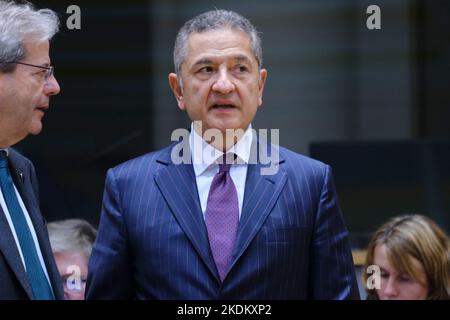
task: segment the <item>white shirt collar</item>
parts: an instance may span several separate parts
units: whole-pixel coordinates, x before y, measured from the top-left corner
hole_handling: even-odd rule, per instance
[[[209,144],[194,130],[193,123],[191,123],[191,128],[189,140],[194,170],[196,176],[199,176],[213,164],[215,164],[219,158],[223,156],[223,152],[215,148]],[[253,140],[252,128],[251,123],[241,139],[226,152],[236,154],[238,164],[248,164],[249,159],[250,157],[251,147]]]

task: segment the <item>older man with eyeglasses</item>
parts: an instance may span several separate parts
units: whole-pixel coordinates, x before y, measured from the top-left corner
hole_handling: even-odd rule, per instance
[[[50,96],[58,94],[61,89],[54,76],[49,56],[49,41],[58,31],[59,22],[55,13],[48,9],[36,10],[30,3],[20,4],[10,1],[0,1],[0,191],[0,299],[25,299],[50,300],[63,298],[63,291],[58,271],[53,258],[45,223],[39,209],[38,190],[34,168],[31,162],[10,147],[22,140],[29,134],[37,135],[41,132],[44,113],[49,108]]]

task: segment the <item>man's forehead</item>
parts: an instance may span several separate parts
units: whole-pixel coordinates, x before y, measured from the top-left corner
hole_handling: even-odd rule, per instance
[[[247,34],[241,31],[229,29],[219,29],[198,33],[191,33],[188,39],[187,58],[191,63],[195,64],[201,61],[205,62],[209,60],[209,62],[221,59],[230,59],[243,62],[246,61],[256,61],[256,58],[252,49],[250,36]]]
[[[24,42],[25,52],[25,58],[38,60],[40,61],[35,61],[36,64],[44,65],[44,64],[48,65],[50,63],[50,59],[49,54],[50,46],[49,41],[33,42],[32,42],[26,41],[28,42]]]
[[[192,44],[192,42],[211,41],[209,42],[216,43],[225,37],[234,39],[235,41],[238,40],[244,44],[251,46],[251,36],[246,32],[228,27],[223,27],[225,28],[213,29],[200,32],[193,32],[189,33],[187,40],[188,40],[188,44]]]

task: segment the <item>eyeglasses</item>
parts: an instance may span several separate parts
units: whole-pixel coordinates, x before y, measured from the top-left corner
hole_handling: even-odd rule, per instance
[[[47,82],[49,78],[53,75],[54,75],[54,67],[52,66],[44,66],[36,65],[20,62],[14,61],[10,61],[12,62],[5,62],[13,64],[12,63],[24,65],[39,68],[44,69],[48,70],[47,71],[44,76],[44,80]]]

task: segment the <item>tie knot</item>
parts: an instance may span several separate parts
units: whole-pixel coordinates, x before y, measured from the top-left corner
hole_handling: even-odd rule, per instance
[[[0,168],[7,168],[8,165],[8,161],[7,156],[5,151],[1,150],[0,151]]]
[[[231,166],[235,158],[235,155],[233,154],[224,154],[222,158],[222,164],[219,164],[219,172],[229,172]]]
[[[220,174],[222,172],[229,172],[231,165],[232,164],[219,164],[219,170]]]

